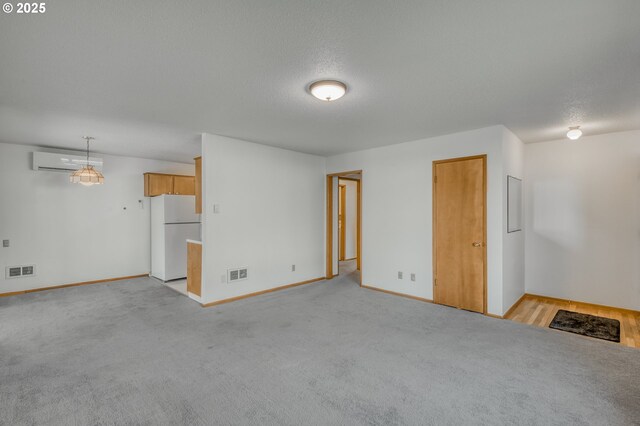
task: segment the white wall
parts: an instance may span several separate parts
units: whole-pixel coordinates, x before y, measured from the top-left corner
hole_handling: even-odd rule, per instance
[[[350,180],[340,180],[340,184],[345,185],[346,195],[346,212],[344,220],[345,232],[345,259],[351,259],[357,257],[357,182]]]
[[[523,180],[524,170],[524,144],[509,130],[505,128],[503,136],[503,192],[504,196],[503,201],[503,296],[503,313],[510,309],[525,292],[525,229],[515,232],[507,233],[507,175]]]
[[[526,287],[527,293],[537,294],[632,309],[640,310],[640,130],[587,137],[575,141],[564,140],[526,145],[525,150]]]
[[[327,160],[327,174],[349,170],[362,170],[362,262],[363,284],[429,299],[433,298],[432,275],[432,162],[436,160],[482,154],[487,154],[487,227],[488,273],[488,312],[501,316],[503,312],[503,233],[507,231],[503,212],[504,202],[503,142],[505,138],[503,125],[473,131],[426,139],[330,157]],[[397,271],[404,271],[404,280],[397,280]],[[410,273],[416,273],[416,282],[409,281]]]
[[[105,185],[88,187],[69,183],[69,175],[65,173],[32,171],[32,151],[61,152],[55,150],[19,145],[0,143],[0,239],[11,239],[10,248],[0,248],[0,293],[86,281],[149,273],[150,267],[150,217],[149,200],[144,198],[143,173],[149,171],[186,174],[194,174],[194,165],[151,160],[95,154],[104,158]],[[28,278],[6,279],[4,273],[6,265],[36,264],[37,276]]]
[[[202,302],[206,303],[325,276],[324,240],[325,220],[325,158],[266,146],[220,136],[203,134],[202,146],[204,176],[203,211],[203,277]],[[222,282],[228,268],[249,267],[249,279],[232,283]],[[219,214],[213,213],[213,204],[219,205]],[[291,271],[291,264],[296,264],[296,272]]]

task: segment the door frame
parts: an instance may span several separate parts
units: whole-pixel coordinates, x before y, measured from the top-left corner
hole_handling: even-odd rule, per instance
[[[438,303],[436,295],[437,293],[436,285],[437,275],[437,256],[436,237],[437,229],[436,218],[437,200],[436,193],[437,189],[436,182],[436,166],[439,164],[462,161],[477,159],[481,159],[483,164],[483,248],[483,309],[482,313],[487,315],[487,271],[488,267],[487,256],[487,154],[468,156],[433,161],[432,166],[432,258],[433,280],[432,287],[434,303]]]
[[[360,272],[360,286],[362,286],[362,245],[361,241],[362,237],[362,184],[363,174],[361,170],[343,172],[326,174],[326,229],[325,248],[326,260],[325,279],[329,280],[335,276],[333,273],[333,231],[334,227],[333,218],[333,177],[346,180],[352,180],[357,182],[357,236],[356,240],[357,262],[357,268]],[[343,177],[356,174],[360,175],[360,179],[356,179]]]
[[[338,205],[338,216],[339,236],[338,253],[338,257],[339,261],[345,261],[346,237],[346,229],[345,225],[346,219],[346,193],[347,189],[345,184],[340,184],[340,178],[338,178],[338,188],[339,192]]]

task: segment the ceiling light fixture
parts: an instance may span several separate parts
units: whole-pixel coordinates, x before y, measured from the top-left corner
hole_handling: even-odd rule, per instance
[[[309,86],[309,90],[312,95],[320,100],[330,102],[338,99],[342,97],[346,93],[347,87],[345,83],[339,81],[333,80],[321,80],[313,83]]]
[[[82,138],[85,139],[87,144],[86,165],[82,168],[74,172],[70,177],[70,183],[79,183],[85,186],[90,186],[96,184],[104,184],[104,178],[102,174],[96,170],[94,168],[90,163],[89,158],[89,145],[90,141],[96,139],[87,135]]]
[[[582,134],[582,131],[580,130],[580,126],[576,126],[572,127],[569,127],[569,130],[566,135],[569,139],[574,140],[576,140],[580,138]]]

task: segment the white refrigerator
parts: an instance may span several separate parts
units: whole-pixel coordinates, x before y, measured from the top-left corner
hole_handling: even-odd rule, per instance
[[[200,215],[195,213],[195,197],[183,195],[162,195],[151,198],[151,275],[161,280],[166,281],[185,278],[187,273],[187,239],[201,241],[201,232]]]

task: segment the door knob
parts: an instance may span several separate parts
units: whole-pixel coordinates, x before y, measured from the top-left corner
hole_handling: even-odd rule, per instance
[[[482,245],[482,243],[480,242],[473,242],[472,245],[474,247],[481,247]]]

